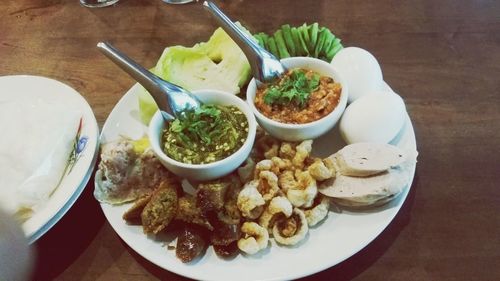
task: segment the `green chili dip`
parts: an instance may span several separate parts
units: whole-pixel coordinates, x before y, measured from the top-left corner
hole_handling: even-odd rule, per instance
[[[240,148],[246,140],[248,133],[248,122],[243,112],[234,106],[223,106],[208,104],[203,104],[200,108],[186,113],[185,118],[181,119],[177,119],[168,123],[166,128],[163,133],[163,151],[171,158],[183,163],[192,164],[205,164],[214,162],[225,158],[232,154]]]

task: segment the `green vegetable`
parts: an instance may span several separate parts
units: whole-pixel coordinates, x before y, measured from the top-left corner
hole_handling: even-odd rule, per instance
[[[290,55],[292,56],[296,56],[296,50],[294,42],[292,37],[290,25],[286,24],[281,27],[281,29],[283,32],[283,36],[285,43]]]
[[[300,36],[298,31],[296,27],[292,27],[294,28],[291,28],[291,32],[293,43],[296,49],[296,55],[299,56],[303,56],[307,54],[306,50],[303,47],[300,41]]]
[[[309,27],[309,37],[310,35],[309,49],[311,53],[315,50],[316,42],[317,44],[319,26],[318,23],[314,23],[310,26]]]
[[[200,43],[191,48],[187,48],[179,46],[167,48],[160,59],[155,70],[163,78],[188,90],[209,89],[216,89],[230,92],[235,94],[240,92],[240,87],[247,83],[250,76],[250,66],[244,54],[241,50],[227,34],[219,27],[206,43]]]
[[[304,35],[303,34],[300,30],[300,26],[298,29],[299,40],[302,47],[302,50],[304,50],[305,56],[309,56],[310,54],[307,46],[306,39],[304,39]]]
[[[280,57],[278,52],[276,43],[273,37],[269,37],[269,39],[267,43],[268,47],[268,50],[275,56],[279,58]]]
[[[318,40],[314,50],[314,57],[319,57],[321,51],[323,47],[326,37],[326,28],[322,28],[320,32],[319,31]]]
[[[320,27],[318,23],[314,23],[310,25],[304,24],[297,27],[292,27],[288,24],[283,25],[271,37],[262,32],[255,34],[254,36],[261,46],[265,48],[278,58],[280,59],[292,56],[312,56],[330,62],[335,54],[343,47],[338,38],[326,27]]]
[[[311,39],[309,33],[309,27],[304,23],[300,28],[301,34],[303,38],[306,45],[306,47],[309,53],[313,53],[309,50],[311,50],[309,46]]]
[[[213,89],[220,90],[236,94],[240,93],[240,89],[249,81],[251,74],[250,66],[246,57],[236,43],[224,32],[222,28],[218,28],[213,34],[207,42],[197,44],[191,48],[180,46],[167,47],[160,58],[152,72],[164,79],[191,91],[202,89]],[[139,101],[139,105],[141,120],[146,124],[148,123],[157,108],[153,100],[148,96],[140,95]]]
[[[142,89],[139,93],[138,98],[139,112],[139,116],[142,123],[147,125],[157,110],[158,108],[154,100],[150,94],[143,88]]]
[[[264,33],[260,32],[262,33],[256,34],[255,33],[254,38],[257,39],[258,43],[261,47],[265,48],[265,44]]]
[[[280,58],[285,58],[290,57],[290,55],[286,47],[284,39],[282,30],[277,30],[274,35],[278,51]]]
[[[344,47],[340,44],[340,40],[339,38],[335,38],[332,44],[333,48],[332,46],[329,51],[328,51],[326,55],[328,60],[330,60],[331,61],[336,53]]]
[[[325,38],[324,43],[321,50],[320,49],[319,56],[321,58],[326,58],[326,54],[332,45],[332,44],[334,41],[335,37],[331,32],[330,30],[325,28],[325,35],[324,33]]]
[[[167,124],[167,128],[164,132],[163,137],[164,152],[170,157],[176,160],[184,163],[199,164],[215,162],[224,158],[232,154],[242,146],[248,134],[248,123],[244,114],[237,108],[233,106],[226,107],[222,106],[204,104],[201,108],[187,113],[185,118],[181,120],[177,119]]]
[[[269,105],[277,104],[281,105],[285,105],[290,103],[294,103],[301,107],[305,106],[308,100],[310,93],[314,91],[318,88],[319,84],[320,74],[314,73],[309,79],[303,70],[297,69],[292,71],[291,75],[287,76],[277,84],[269,86],[264,96],[264,102]]]

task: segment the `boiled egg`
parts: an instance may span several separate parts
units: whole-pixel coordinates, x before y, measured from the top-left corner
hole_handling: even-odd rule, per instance
[[[388,143],[395,138],[404,125],[406,118],[406,109],[403,99],[398,95],[390,91],[382,92],[377,92],[368,94],[363,96],[356,100],[347,107],[341,119],[339,127],[342,138],[349,144],[361,142],[365,142]]]
[[[369,94],[376,90],[381,90],[383,86],[383,78],[381,69],[379,63],[373,55],[364,49],[356,47],[345,47],[336,54],[331,63],[345,80],[349,89],[349,97],[348,102],[350,103],[367,94]]]

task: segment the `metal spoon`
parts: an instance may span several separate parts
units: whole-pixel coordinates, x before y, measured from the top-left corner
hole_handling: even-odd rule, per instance
[[[155,75],[141,66],[118,50],[108,43],[104,42],[99,42],[97,45],[98,49],[107,57],[131,76],[147,90],[151,95],[161,111],[165,121],[170,121],[175,119],[176,117],[183,118],[186,111],[196,109],[200,107],[202,103],[198,98],[188,91],[176,85],[166,81]]]
[[[256,43],[247,33],[243,31],[226,16],[215,4],[210,1],[204,1],[203,5],[208,10],[221,26],[238,45],[242,50],[249,61],[252,71],[253,77],[261,83],[267,83],[272,82],[280,78],[286,71],[286,69],[276,57]]]

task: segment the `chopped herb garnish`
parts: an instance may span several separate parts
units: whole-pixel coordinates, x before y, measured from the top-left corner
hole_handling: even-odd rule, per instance
[[[294,103],[301,107],[305,106],[311,93],[317,89],[319,85],[320,75],[314,72],[309,78],[302,69],[296,69],[292,70],[291,74],[286,76],[274,85],[270,85],[264,96],[264,102],[269,105],[277,104],[280,105],[285,105],[290,103]]]
[[[208,105],[204,104],[199,109],[185,113],[185,117],[181,120],[177,119],[169,123],[163,137],[164,143],[164,150],[168,156],[178,161],[186,163],[197,164],[209,163],[223,159],[239,149],[246,138],[247,134],[248,123],[244,114],[237,108],[233,106],[227,106]]]

